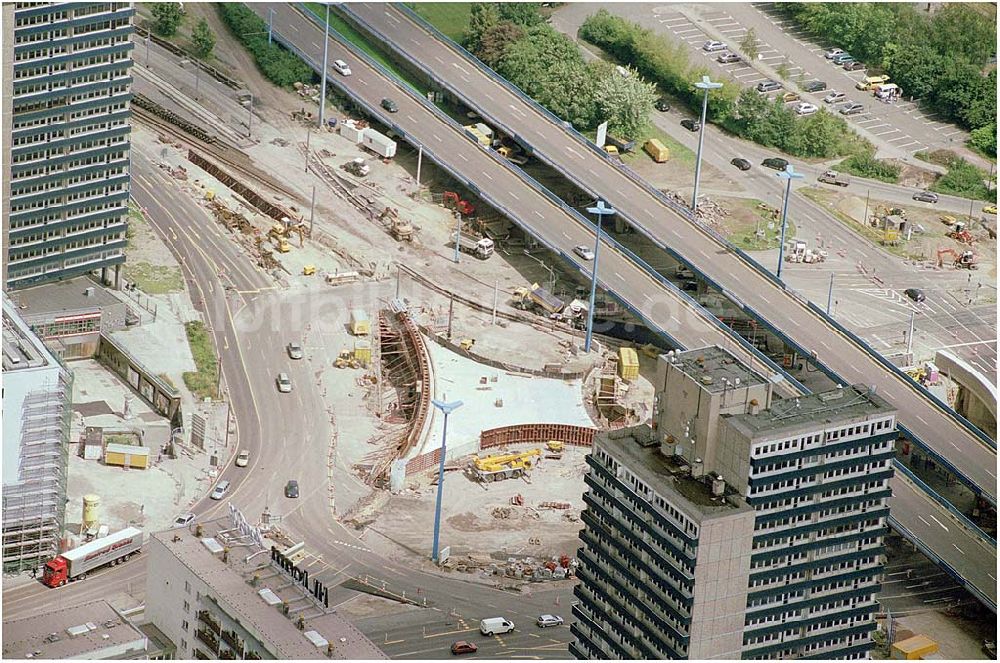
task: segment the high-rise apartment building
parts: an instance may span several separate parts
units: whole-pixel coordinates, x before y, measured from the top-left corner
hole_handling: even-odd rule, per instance
[[[580,658],[866,658],[869,654],[883,559],[882,539],[887,524],[896,412],[882,399],[865,387],[853,386],[772,403],[772,383],[721,348],[706,348],[660,357],[654,424],[598,435],[590,458],[580,558],[576,635],[571,651]]]
[[[121,2],[36,3],[21,2],[4,4],[4,50],[3,54],[4,142],[3,164],[10,189],[4,197],[3,231],[6,253],[4,287],[11,288],[101,270],[104,281],[116,280],[124,256],[129,190],[129,139],[130,131],[132,3]]]
[[[37,568],[57,555],[64,522],[72,389],[70,373],[42,343],[26,324],[11,301],[4,294],[2,322],[3,413],[2,566],[5,573]]]

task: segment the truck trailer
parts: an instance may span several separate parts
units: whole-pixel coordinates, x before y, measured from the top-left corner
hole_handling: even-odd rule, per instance
[[[361,144],[366,148],[374,152],[384,158],[391,158],[395,156],[397,147],[396,142],[387,136],[369,127],[363,133]]]
[[[461,232],[452,234],[452,241],[458,244],[459,248],[468,253],[475,255],[481,259],[487,259],[494,253],[494,244],[491,239],[474,235],[466,232]]]
[[[127,560],[140,551],[143,544],[143,531],[137,528],[129,527],[104,537],[99,538],[59,555],[44,565],[42,582],[49,587],[57,587],[72,581],[84,579],[88,573],[107,565],[116,565]]]

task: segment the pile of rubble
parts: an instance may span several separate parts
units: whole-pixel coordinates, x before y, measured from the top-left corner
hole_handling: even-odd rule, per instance
[[[547,558],[538,558],[530,556],[508,557],[504,560],[495,559],[487,555],[470,554],[464,557],[450,557],[441,565],[446,569],[469,573],[479,572],[485,577],[498,576],[534,582],[550,580],[559,580],[574,577],[579,561],[564,554]]]
[[[724,228],[722,220],[730,215],[730,211],[724,208],[717,203],[706,197],[700,197],[696,217],[699,222],[709,226],[718,232],[722,232]],[[675,192],[661,189],[661,192],[674,202],[683,207],[689,207],[690,201],[683,198]]]
[[[312,101],[318,103],[320,92],[320,85],[311,85],[300,82],[296,82],[292,85],[295,90],[301,97],[310,99]]]

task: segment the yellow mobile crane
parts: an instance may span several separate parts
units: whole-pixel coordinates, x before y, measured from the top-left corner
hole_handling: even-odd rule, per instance
[[[510,478],[518,478],[530,471],[534,464],[534,457],[540,456],[541,452],[538,448],[523,452],[477,458],[472,461],[472,469],[480,481],[498,481]]]

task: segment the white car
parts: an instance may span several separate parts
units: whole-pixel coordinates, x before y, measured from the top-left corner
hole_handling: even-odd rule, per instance
[[[303,350],[301,344],[296,342],[292,342],[287,345],[287,353],[291,359],[298,360],[303,358]]]
[[[703,50],[710,52],[715,52],[729,49],[726,43],[719,41],[712,40],[704,43],[703,46]]]
[[[342,60],[338,59],[333,62],[333,68],[339,73],[344,76],[351,76],[352,72],[348,64]]]
[[[847,53],[843,49],[837,48],[833,48],[825,53],[824,57],[829,60],[830,60],[839,55]]]
[[[187,513],[177,517],[173,523],[172,528],[182,528],[186,527],[195,520],[196,516],[192,513]]]
[[[249,462],[249,451],[243,450],[239,452],[235,461],[235,465],[238,467],[246,467]]]
[[[548,614],[545,614],[538,617],[536,623],[540,628],[544,628],[552,626],[561,626],[565,622],[561,616]]]
[[[277,384],[277,388],[280,393],[290,393],[292,390],[292,383],[287,373],[279,373],[276,380]]]
[[[803,102],[798,104],[794,108],[795,112],[800,115],[810,115],[816,113],[820,109],[815,105],[807,102]]]
[[[824,103],[831,104],[838,103],[846,100],[846,94],[835,90],[831,90],[823,99]]]
[[[585,245],[579,245],[574,247],[573,251],[581,258],[588,261],[593,260],[595,256],[593,251]]]
[[[218,483],[210,495],[210,498],[214,500],[222,500],[228,492],[231,483],[227,480],[223,480]]]

